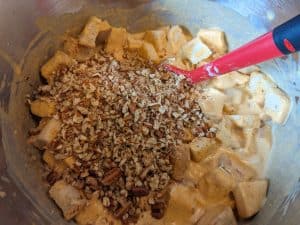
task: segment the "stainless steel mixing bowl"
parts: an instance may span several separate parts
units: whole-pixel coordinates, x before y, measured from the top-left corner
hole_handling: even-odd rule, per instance
[[[114,25],[124,26],[133,31],[137,31],[155,27],[165,24],[183,24],[194,32],[201,27],[219,27],[227,32],[231,50],[236,47],[300,12],[300,0],[217,0],[213,1],[197,0],[184,0],[144,1],[124,0],[114,1],[84,0],[0,0],[0,175],[0,224],[6,225],[31,224],[41,225],[46,224],[67,224],[61,217],[59,211],[51,200],[46,196],[46,186],[42,181],[40,154],[26,143],[27,130],[34,125],[25,105],[26,94],[30,93],[39,83],[38,72],[39,67],[54,51],[60,42],[59,36],[67,29],[71,32],[75,32],[79,30],[89,15],[96,15],[107,19]],[[245,221],[241,224],[266,225],[300,225],[300,185],[299,180],[300,172],[300,108],[298,104],[300,93],[299,59],[297,54],[289,57],[266,63],[262,65],[263,70],[271,75],[290,96],[293,106],[289,119],[285,125],[274,127],[274,143],[267,175],[270,179],[271,184],[267,201],[263,209],[253,220]]]

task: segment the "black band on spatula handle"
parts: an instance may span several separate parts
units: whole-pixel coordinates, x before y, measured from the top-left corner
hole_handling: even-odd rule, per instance
[[[273,30],[273,38],[276,45],[279,50],[285,55],[300,51],[300,15],[299,15],[280,25]]]

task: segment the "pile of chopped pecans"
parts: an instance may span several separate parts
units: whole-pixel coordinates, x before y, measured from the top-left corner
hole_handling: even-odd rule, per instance
[[[56,75],[56,79],[53,84],[41,86],[35,97],[48,97],[56,103],[57,111],[55,118],[62,120],[62,127],[57,139],[45,148],[52,152],[58,160],[72,156],[75,160],[74,168],[65,170],[63,177],[67,182],[80,189],[89,199],[97,193],[103,204],[118,218],[125,222],[135,220],[145,210],[152,209],[152,215],[156,218],[161,218],[167,202],[166,194],[172,178],[173,166],[171,162],[171,157],[178,146],[188,143],[195,137],[200,136],[215,137],[215,129],[210,129],[210,122],[201,112],[197,87],[191,86],[182,76],[176,76],[153,64],[140,58],[136,54],[127,55],[124,61],[120,63],[110,56],[101,51],[87,61],[77,63],[69,69],[61,69]],[[49,182],[54,183],[58,178],[53,172],[48,175]]]

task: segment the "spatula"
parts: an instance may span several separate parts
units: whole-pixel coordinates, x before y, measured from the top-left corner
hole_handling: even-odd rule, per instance
[[[196,83],[202,81],[237,70],[269,60],[275,58],[290,54],[300,50],[300,14],[267,33],[231,52],[217,59],[191,71],[183,70],[169,64],[165,65],[166,69],[177,74],[181,74],[187,77],[192,83]]]

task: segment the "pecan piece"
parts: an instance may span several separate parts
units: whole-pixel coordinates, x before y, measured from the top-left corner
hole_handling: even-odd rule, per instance
[[[61,175],[56,172],[53,171],[49,173],[46,178],[47,182],[51,185],[52,185],[57,181],[60,179]]]
[[[115,211],[114,216],[119,219],[121,219],[124,214],[126,214],[131,206],[131,203],[129,202],[124,203],[126,204],[122,204],[120,208]]]
[[[139,197],[146,196],[149,194],[149,189],[147,187],[143,187],[144,186],[140,187],[133,187],[131,191],[132,195]]]
[[[118,168],[114,168],[112,169],[105,174],[103,179],[102,179],[101,183],[106,186],[109,185],[113,184],[114,182],[118,180],[118,179],[121,175],[121,170]]]
[[[89,176],[86,178],[86,182],[90,187],[91,188],[94,190],[96,190],[98,187],[98,183],[96,178]]]
[[[156,219],[160,219],[164,216],[165,208],[165,204],[161,202],[160,202],[153,204],[151,207],[151,213],[152,217]]]

